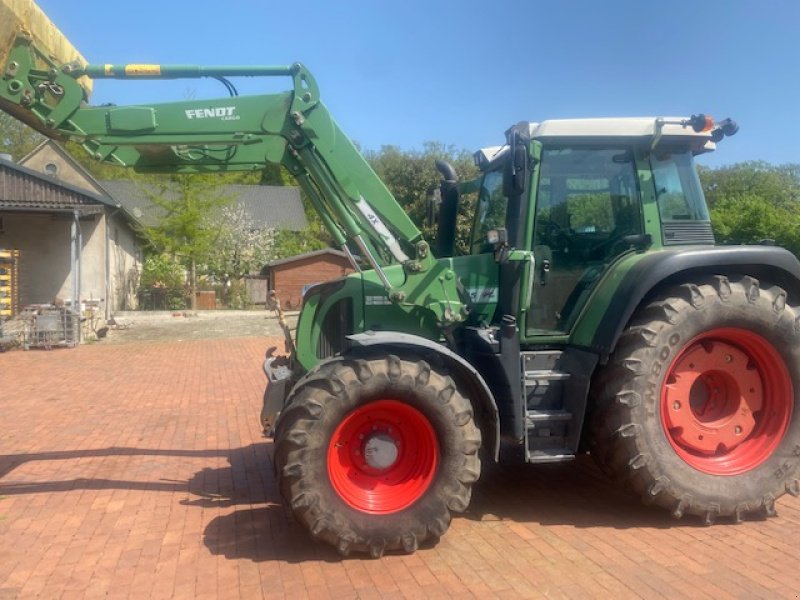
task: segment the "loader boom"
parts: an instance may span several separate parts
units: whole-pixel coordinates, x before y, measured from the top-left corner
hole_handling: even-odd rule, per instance
[[[2,55],[7,56],[0,82],[0,107],[50,138],[77,140],[95,160],[132,168],[140,172],[178,173],[182,174],[258,170],[268,163],[283,164],[303,188],[339,247],[356,252],[377,272],[390,300],[407,312],[430,311],[443,329],[464,320],[467,311],[460,296],[454,271],[435,259],[421,233],[320,101],[318,86],[309,71],[298,62],[290,66],[225,66],[219,67],[148,65],[83,65],[79,58],[63,65],[57,62],[25,32],[16,36]],[[291,79],[294,88],[284,93],[177,102],[142,106],[89,106],[89,80],[106,78],[125,79],[223,78],[231,76],[284,77]],[[386,275],[383,266],[401,263],[403,278]]]

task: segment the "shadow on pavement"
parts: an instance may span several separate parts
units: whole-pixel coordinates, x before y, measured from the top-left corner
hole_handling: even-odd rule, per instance
[[[481,479],[474,489],[472,502],[467,513],[455,517],[478,521],[507,521],[548,525],[565,525],[581,528],[611,528],[622,529],[639,527],[666,528],[674,526],[701,526],[699,520],[689,519],[675,521],[664,511],[643,506],[639,499],[619,489],[596,468],[589,457],[582,457],[574,462],[555,465],[510,464],[485,466]],[[275,501],[268,506],[238,510],[234,513],[217,517],[210,522],[205,531],[204,542],[211,552],[231,558],[259,561],[278,559],[292,561],[317,560],[336,561],[343,560],[333,549],[314,541],[302,527],[292,521],[288,510],[282,506],[280,498],[270,497]],[[236,503],[247,504],[244,497]]]
[[[472,502],[464,517],[475,521],[508,520],[522,522],[534,522],[544,525],[570,525],[576,527],[589,527],[622,529],[636,527],[667,528],[679,524],[666,511],[643,505],[638,497],[623,490],[599,471],[589,456],[581,456],[574,461],[566,463],[534,465],[530,464],[484,464],[481,478],[473,493]],[[695,525],[694,520],[684,519],[680,525]]]
[[[279,495],[272,469],[270,440],[235,449],[205,450],[186,450],[119,448],[62,451],[15,455],[0,455],[0,495],[11,495],[84,490],[121,489],[160,492],[186,492],[179,504],[201,508],[236,508],[210,520],[204,532],[204,542],[211,553],[229,558],[244,558],[256,561],[279,559],[292,561],[315,560],[341,560],[333,549],[313,541],[303,528],[293,522]],[[566,525],[581,528],[629,528],[638,527],[667,528],[679,524],[663,511],[642,506],[638,499],[622,491],[604,477],[587,456],[573,462],[551,465],[485,464],[467,513],[456,517],[477,521],[507,521],[548,525]],[[131,480],[100,477],[80,477],[67,480],[7,482],[2,481],[18,466],[29,461],[58,460],[123,456],[142,457],[163,461],[172,458],[224,458],[229,465],[218,468],[204,468],[185,480]],[[699,520],[684,519],[680,525],[699,526]]]

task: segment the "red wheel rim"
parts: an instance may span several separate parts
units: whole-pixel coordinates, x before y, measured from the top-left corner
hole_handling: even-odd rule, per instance
[[[355,509],[369,514],[388,514],[403,510],[422,497],[434,478],[438,461],[438,444],[436,435],[430,422],[421,412],[405,403],[394,400],[378,400],[355,409],[349,413],[334,431],[328,450],[328,475],[334,489],[346,504]]]
[[[751,331],[735,328],[718,328],[699,335],[687,344],[670,365],[661,393],[661,419],[667,439],[680,457],[695,469],[714,475],[737,475],[752,470],[771,456],[783,437],[791,420],[794,394],[791,377],[781,356],[765,338]]]

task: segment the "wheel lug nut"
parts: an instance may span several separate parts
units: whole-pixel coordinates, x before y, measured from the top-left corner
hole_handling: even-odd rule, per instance
[[[737,435],[741,435],[742,431],[742,427],[737,425],[734,429],[734,433]]]
[[[679,401],[675,401],[673,404],[673,408],[674,410],[678,410],[681,408],[681,404]]]
[[[724,360],[726,363],[730,363],[733,361],[733,357],[729,354],[726,354],[724,358]]]

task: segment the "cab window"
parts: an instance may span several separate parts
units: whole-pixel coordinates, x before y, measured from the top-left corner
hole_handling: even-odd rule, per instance
[[[487,234],[490,230],[506,227],[507,198],[503,193],[503,175],[501,170],[487,172],[483,178],[480,189],[475,214],[475,218],[471,240],[470,249],[470,254],[479,254],[494,251],[493,246],[486,241]]]
[[[659,210],[662,221],[708,221],[709,217],[704,198],[700,181],[693,163],[692,154],[686,150],[681,152],[664,152],[653,154],[651,158],[651,164],[656,191]]]

